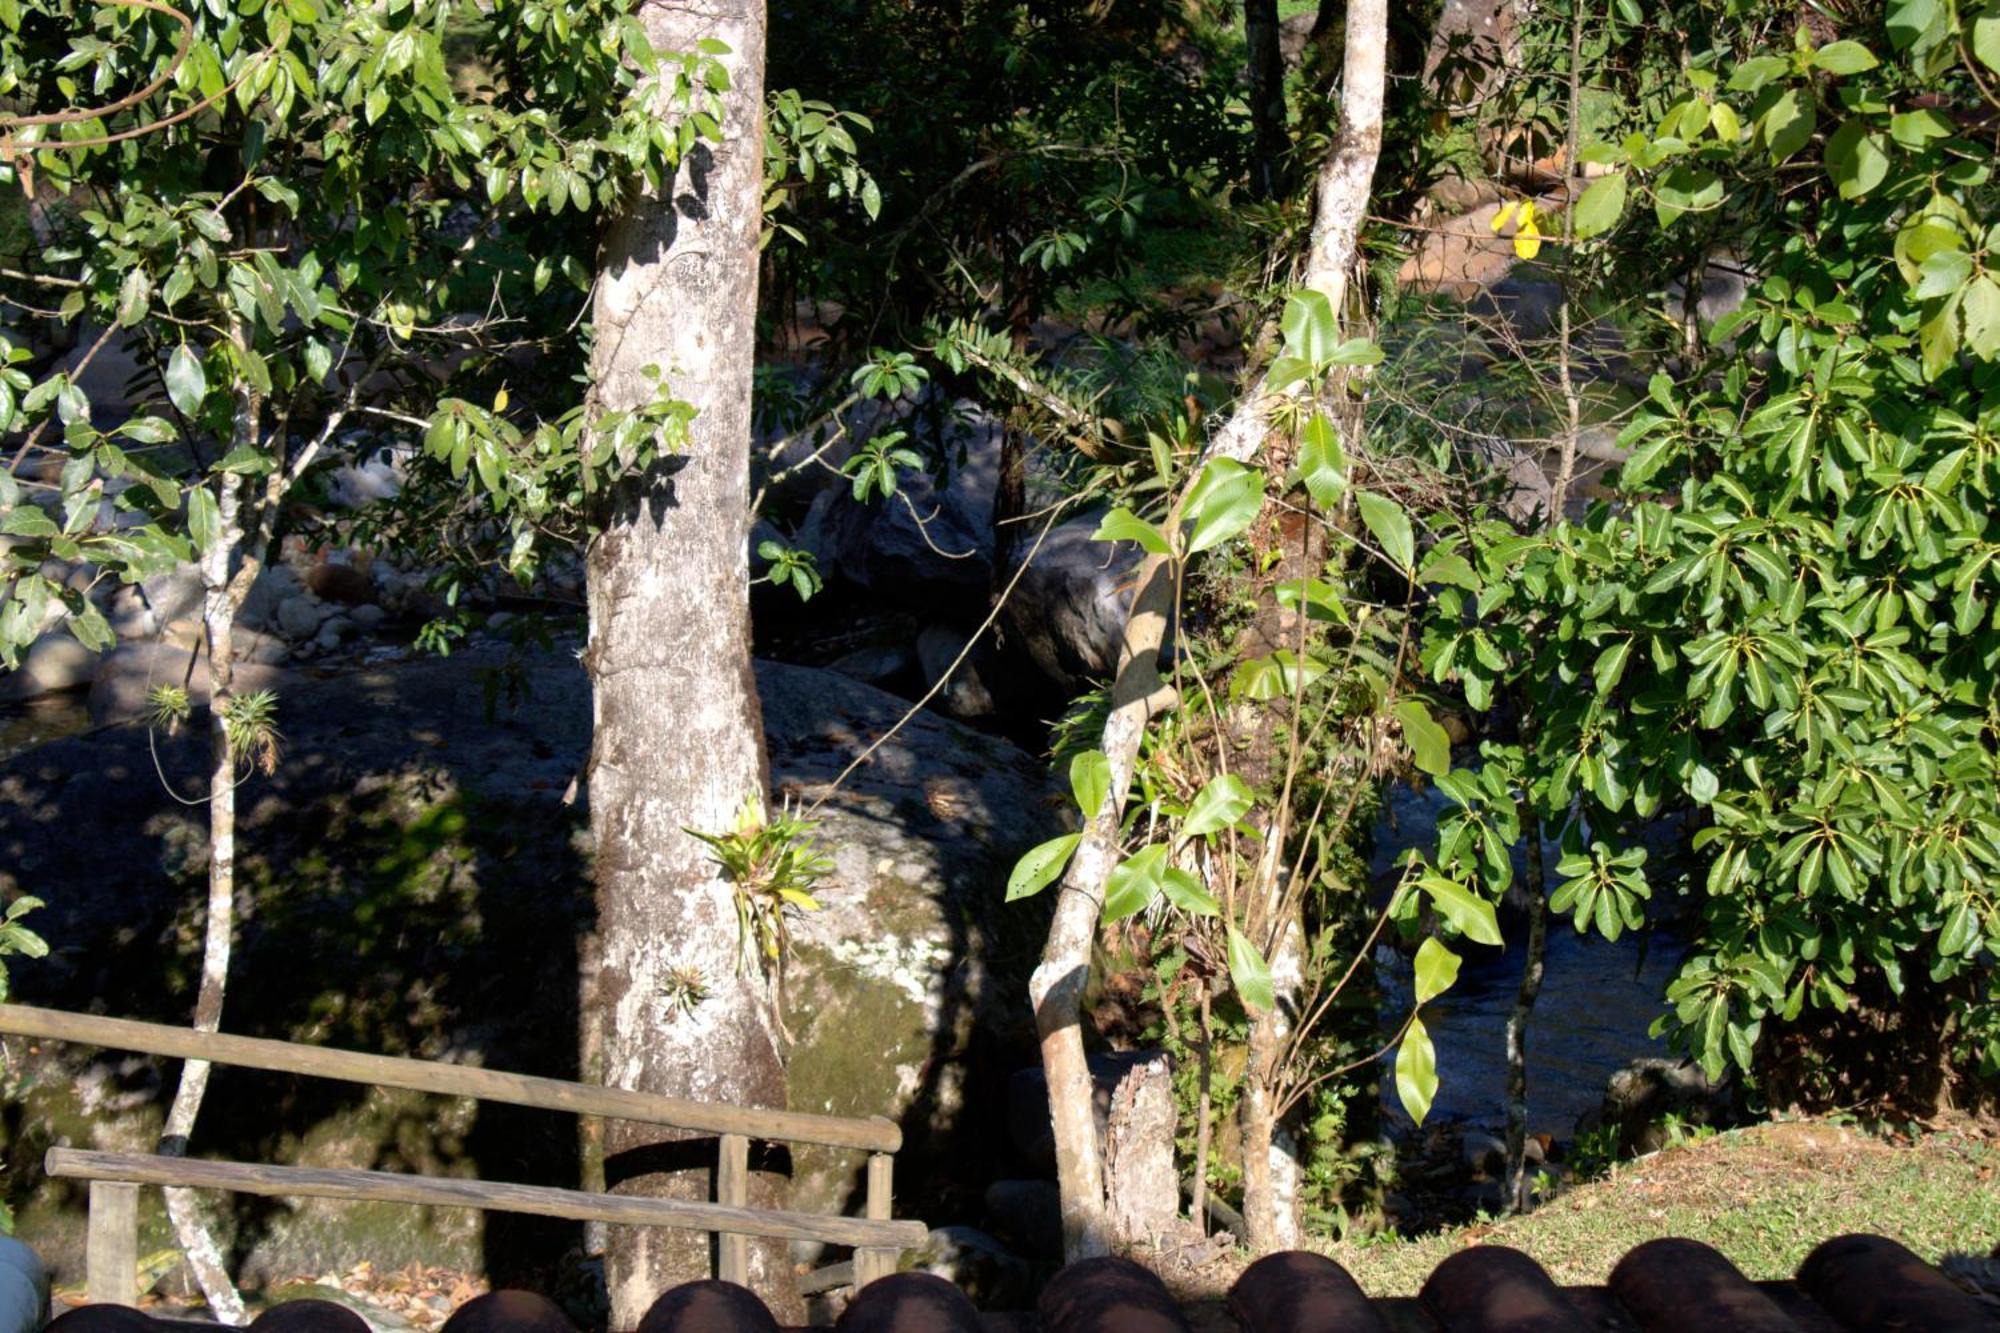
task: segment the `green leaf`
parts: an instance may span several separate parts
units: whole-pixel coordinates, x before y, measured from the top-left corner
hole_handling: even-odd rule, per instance
[[[1426,937],[1418,949],[1414,959],[1416,1004],[1422,1005],[1447,990],[1456,982],[1461,966],[1461,958],[1435,937]]]
[[[1256,1013],[1268,1013],[1275,1007],[1275,990],[1268,965],[1257,947],[1232,924],[1227,929],[1227,959],[1232,982],[1246,1009]]]
[[[1102,808],[1109,791],[1111,779],[1110,761],[1103,751],[1091,750],[1076,755],[1071,761],[1069,772],[1072,793],[1079,809],[1086,819],[1094,818]]]
[[[1119,506],[1106,513],[1093,535],[1093,541],[1133,541],[1152,554],[1165,555],[1170,553],[1171,548],[1165,536],[1157,526],[1140,518],[1125,507]]]
[[[198,557],[209,549],[219,534],[220,515],[216,499],[207,487],[197,485],[189,492],[188,507],[188,529]]]
[[[1193,798],[1180,830],[1180,837],[1189,839],[1205,836],[1233,825],[1248,813],[1253,804],[1253,795],[1241,778],[1233,774],[1224,774],[1211,780]]]
[[[1393,563],[1407,573],[1413,569],[1415,549],[1413,529],[1409,518],[1401,505],[1391,498],[1369,491],[1358,491],[1355,497],[1364,523]]]
[[[170,356],[165,373],[165,380],[168,394],[175,407],[188,416],[198,416],[207,391],[207,382],[200,359],[188,344],[179,344]]]
[[[1816,126],[1816,106],[1810,93],[1794,88],[1783,93],[1760,119],[1760,125],[1767,150],[1773,163],[1782,162],[1797,153],[1809,143]]]
[[[1427,871],[1419,879],[1419,886],[1430,900],[1436,911],[1465,937],[1477,943],[1499,947],[1502,941],[1493,905],[1450,878],[1433,871]]]
[[[1847,75],[1857,73],[1876,67],[1879,62],[1866,46],[1854,40],[1840,40],[1822,47],[1814,54],[1813,63],[1817,68],[1836,75]]]
[[[1193,915],[1216,916],[1220,914],[1220,906],[1192,874],[1177,867],[1168,867],[1162,872],[1161,883],[1163,893],[1173,905]]]
[[[1070,833],[1034,846],[1018,859],[1007,881],[1006,902],[1029,897],[1041,891],[1059,875],[1080,842],[1081,833]]]
[[[1240,535],[1255,519],[1263,504],[1263,473],[1226,459],[1216,459],[1206,465],[1188,495],[1184,510],[1194,518],[1193,530],[1188,543],[1188,554],[1199,553]]]
[[[1983,274],[1968,286],[1961,304],[1965,344],[1974,354],[1987,361],[2000,360],[2000,284],[1991,273]]]
[[[1886,177],[1890,164],[1887,139],[1882,134],[1869,132],[1865,122],[1856,117],[1843,124],[1828,141],[1825,157],[1828,172],[1843,199],[1860,198],[1880,184]]]
[[[1421,1019],[1412,1018],[1399,1047],[1395,1065],[1395,1077],[1399,1101],[1415,1123],[1421,1126],[1432,1104],[1438,1084],[1434,1045]]]
[[[1315,502],[1325,508],[1336,506],[1347,489],[1347,462],[1337,428],[1324,412],[1316,412],[1309,418],[1301,432],[1301,444],[1298,463],[1299,479]]]
[[[1418,768],[1435,776],[1442,776],[1450,770],[1451,748],[1449,733],[1436,722],[1423,702],[1415,699],[1403,699],[1394,706],[1393,714],[1401,724],[1404,737],[1411,749]]]
[[[1106,921],[1115,921],[1135,915],[1149,907],[1162,891],[1165,862],[1169,849],[1165,844],[1152,844],[1127,858],[1112,870],[1108,879],[1102,917]]]
[[[2000,74],[2000,3],[1989,3],[1974,15],[1969,25],[1969,44],[1975,56],[1991,70]]]
[[[1627,197],[1627,175],[1621,171],[1608,174],[1591,183],[1577,200],[1572,217],[1575,238],[1586,239],[1599,235],[1615,226],[1623,212]]]
[[[1339,345],[1339,322],[1325,293],[1312,289],[1305,289],[1294,293],[1288,298],[1281,319],[1285,355],[1315,367],[1325,364],[1333,357]]]

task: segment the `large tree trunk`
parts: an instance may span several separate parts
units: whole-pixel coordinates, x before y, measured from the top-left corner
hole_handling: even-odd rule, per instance
[[[595,1038],[605,1084],[708,1101],[783,1107],[787,1094],[773,983],[740,938],[733,888],[688,829],[722,833],[767,785],[760,712],[751,669],[747,553],[747,500],[758,239],[761,221],[764,6],[761,0],[724,0],[702,5],[654,0],[638,12],[654,48],[675,53],[711,37],[729,46],[722,143],[698,145],[665,190],[640,196],[607,233],[596,299],[595,408],[624,410],[652,399],[656,387],[641,368],[659,366],[672,395],[697,408],[685,451],[616,486],[586,561],[595,729],[588,791],[596,854],[600,970],[595,982]],[[632,1328],[666,1287],[711,1273],[710,1238],[682,1230],[613,1228],[606,1258],[613,1328]],[[717,1145],[622,1121],[605,1129],[605,1180],[616,1192],[708,1199]],[[751,1244],[751,1283],[786,1323],[801,1313],[784,1244],[765,1240]],[[759,1170],[750,1184],[753,1206],[783,1206],[784,1178]],[[686,1001],[694,979],[706,997]]]

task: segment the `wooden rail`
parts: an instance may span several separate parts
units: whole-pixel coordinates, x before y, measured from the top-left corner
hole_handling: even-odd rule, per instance
[[[929,1234],[921,1221],[893,1222],[893,1154],[901,1145],[901,1129],[884,1118],[857,1119],[701,1102],[551,1079],[15,1005],[0,1005],[0,1033],[49,1039],[585,1115],[628,1120],[717,1135],[716,1202],[706,1203],[348,1169],[286,1167],[56,1148],[45,1159],[49,1175],[90,1181],[88,1287],[93,1302],[132,1304],[137,1238],[136,1191],[142,1183],[269,1195],[365,1200],[531,1213],[571,1220],[682,1227],[715,1234],[718,1278],[747,1284],[750,1235],[853,1246],[856,1287],[895,1270],[901,1251]],[[868,1151],[864,1219],[749,1208],[750,1140],[810,1143]]]
[[[0,1006],[0,1032],[253,1068],[665,1126],[716,1135],[734,1134],[765,1141],[807,1143],[892,1154],[902,1148],[901,1128],[885,1118],[858,1119],[712,1103],[465,1066],[413,1060],[8,1004]]]

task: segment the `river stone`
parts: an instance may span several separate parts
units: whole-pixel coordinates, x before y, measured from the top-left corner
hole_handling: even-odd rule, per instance
[[[969,634],[947,625],[933,624],[921,631],[915,643],[926,689],[946,681],[933,701],[946,713],[964,720],[989,716],[995,712],[994,699],[982,676],[981,665],[991,666],[991,653],[976,645],[968,652]]]
[[[1023,653],[1047,679],[1072,696],[1112,671],[1131,599],[1139,552],[1135,542],[1103,543],[1092,539],[1102,516],[1088,515],[1055,526],[1036,551],[1032,538],[1023,539],[1019,551],[1027,563],[1000,615],[1007,648]]]
[[[251,773],[237,791],[239,930],[228,1004],[232,1031],[576,1079],[579,963],[593,915],[584,802],[564,800],[589,751],[591,697],[572,643],[527,664],[528,703],[487,717],[482,673],[505,665],[506,651],[488,648],[318,680],[279,676],[284,748],[275,774]],[[1015,747],[924,711],[883,742],[837,791],[831,781],[902,718],[907,702],[824,669],[757,663],[775,798],[813,802],[833,871],[816,891],[823,910],[796,918],[784,983],[794,1108],[898,1120],[906,1139],[897,1161],[899,1214],[936,1217],[946,1197],[976,1197],[1000,1166],[989,1147],[1004,1135],[1004,1071],[1033,1057],[1024,975],[1046,915],[1002,904],[1004,876],[1018,853],[1056,832],[1060,805],[1041,765]],[[35,891],[50,903],[28,922],[56,946],[49,958],[10,969],[21,1001],[185,1024],[198,971],[206,814],[171,797],[200,790],[208,740],[198,726],[155,738],[158,768],[144,727],[110,727],[40,747],[0,764],[0,896]],[[575,1118],[218,1068],[193,1148],[219,1158],[413,1171],[572,1187],[581,1182]],[[170,1062],[49,1044],[8,1043],[17,1106],[0,1121],[0,1173],[21,1228],[67,1283],[82,1274],[83,1193],[44,1182],[38,1164],[50,1145],[150,1151],[172,1083]],[[325,1201],[271,1206],[250,1198],[217,1202],[220,1237],[255,1280],[352,1266],[448,1265],[528,1285],[581,1234],[549,1220]],[[796,1145],[794,1208],[859,1212],[863,1157]],[[118,700],[142,705],[145,679],[177,679],[186,655],[128,643],[106,660]],[[171,1243],[155,1190],[145,1192],[142,1254]]]
[[[88,685],[96,675],[99,657],[64,631],[50,631],[37,638],[29,647],[19,667],[0,676],[0,701],[18,701],[57,691],[73,689]]]
[[[278,603],[275,617],[278,630],[292,640],[302,640],[312,638],[319,629],[324,609],[310,594],[302,591]]]
[[[1031,1295],[1029,1266],[988,1234],[970,1226],[953,1225],[934,1229],[922,1247],[904,1257],[903,1271],[926,1272],[950,1281],[981,1309],[1016,1309],[1026,1307]]]

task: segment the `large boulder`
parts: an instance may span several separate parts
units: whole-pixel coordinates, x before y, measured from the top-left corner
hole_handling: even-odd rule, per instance
[[[592,717],[587,682],[570,652],[533,660],[524,707],[488,714],[482,673],[505,665],[500,652],[476,649],[442,660],[279,684],[283,762],[239,787],[238,934],[226,1023],[232,1031],[577,1078],[580,969],[593,916],[585,810],[564,796],[583,774]],[[1023,975],[1039,920],[1029,908],[1002,909],[1003,876],[1020,850],[1054,831],[1057,807],[1040,766],[1015,747],[924,712],[888,736],[907,704],[828,670],[758,663],[775,794],[819,805],[820,839],[836,866],[817,893],[824,909],[797,919],[784,983],[795,1108],[897,1118],[907,1135],[898,1176],[898,1210],[921,1217],[952,1193],[975,1199],[997,1167],[982,1148],[1000,1136],[1004,1101],[990,1071],[1014,1068],[1033,1048]],[[12,960],[13,988],[23,1001],[185,1024],[198,971],[207,816],[171,797],[199,789],[206,736],[156,736],[158,769],[144,728],[124,725],[48,744],[0,764],[0,898],[31,891],[49,903],[28,920],[54,947],[45,961]],[[193,1149],[226,1158],[418,1171],[571,1187],[583,1180],[575,1119],[496,1106],[430,1102],[410,1093],[218,1069]],[[0,1166],[21,1228],[67,1283],[82,1273],[83,1193],[39,1173],[48,1146],[150,1149],[172,1086],[171,1065],[127,1054],[9,1042],[12,1105],[0,1120]],[[272,1278],[372,1261],[383,1269],[416,1262],[482,1269],[497,1282],[541,1280],[541,1267],[581,1241],[579,1230],[543,1220],[378,1205],[228,1199],[217,1202],[219,1228],[251,1277]],[[862,1164],[856,1156],[795,1149],[796,1207],[858,1210]],[[149,1190],[142,1247],[171,1243]],[[874,747],[838,789],[833,780]]]
[[[1092,539],[1102,516],[1086,515],[1055,526],[1036,550],[1031,537],[1023,539],[1018,550],[1027,564],[1001,612],[1005,646],[1026,656],[1043,675],[1070,696],[1112,672],[1134,588],[1133,581],[1140,554],[1134,542],[1104,543]]]

